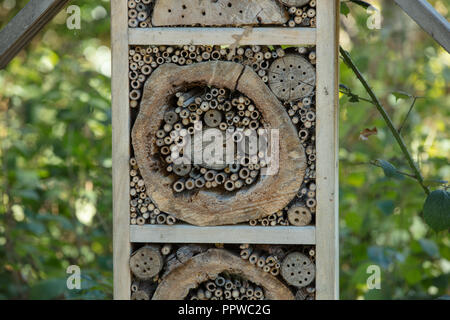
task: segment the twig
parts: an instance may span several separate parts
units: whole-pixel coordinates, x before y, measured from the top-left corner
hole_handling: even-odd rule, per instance
[[[348,165],[357,166],[361,166],[372,165],[380,168],[384,168],[383,167],[372,160],[373,161],[365,162],[355,162],[347,161],[346,164]],[[396,170],[396,173],[409,177],[415,180],[417,180],[415,176],[415,175],[401,171],[400,172],[397,168]],[[343,161],[342,159],[341,161]]]
[[[397,130],[400,135],[401,131],[406,123],[407,120],[416,102],[416,100],[420,97],[414,97],[413,103],[411,105],[402,123],[398,129],[399,130]]]
[[[374,105],[374,102],[372,100],[362,97],[361,97],[350,92],[348,92],[340,90],[339,92],[351,97],[354,96],[356,96],[358,99],[359,100],[367,102]]]
[[[413,179],[417,180],[417,177],[414,175],[409,173],[403,172],[397,169],[396,168],[396,173],[409,177]],[[375,161],[372,161],[368,162],[368,164],[381,168],[384,168],[380,165],[378,165]]]
[[[385,121],[387,125],[397,142],[402,152],[406,158],[409,165],[413,172],[416,179],[423,189],[427,195],[431,192],[424,183],[423,177],[419,169],[413,159],[400,133],[396,129],[390,117],[375,94],[370,86],[362,74],[352,60],[348,52],[347,52],[340,46],[340,52],[345,62],[352,70],[366,90],[373,102],[375,106]]]

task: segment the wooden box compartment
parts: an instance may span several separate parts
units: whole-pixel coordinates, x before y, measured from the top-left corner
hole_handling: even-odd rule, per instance
[[[136,243],[133,247],[133,252],[130,259],[130,268],[132,273],[131,298],[135,300],[291,300],[315,300],[315,247],[306,245],[254,245],[243,244],[239,245],[221,244],[148,244]]]
[[[128,24],[130,28],[168,27],[181,26],[215,27],[220,26],[269,26],[310,27],[316,27],[316,0],[234,0],[209,0],[205,1],[191,0],[128,0]]]
[[[177,219],[196,225],[216,225],[245,223],[267,226],[288,225],[303,226],[313,224],[316,206],[315,193],[315,124],[316,112],[315,103],[316,55],[314,46],[172,46],[131,46],[129,50],[129,72],[131,119],[130,200],[130,224],[174,224]],[[245,145],[243,133],[253,132],[255,138],[270,140],[271,129],[277,129],[277,148],[276,163],[271,163],[272,154],[248,153],[243,152],[236,165],[209,165],[203,162],[195,166],[180,166],[173,163],[170,150],[177,144],[173,137],[179,138],[180,132],[190,132],[190,140],[194,141],[195,128],[201,123],[204,136],[213,130],[223,135],[227,142],[235,138],[242,142],[235,144],[235,149]],[[263,130],[263,135],[259,136],[259,130]]]

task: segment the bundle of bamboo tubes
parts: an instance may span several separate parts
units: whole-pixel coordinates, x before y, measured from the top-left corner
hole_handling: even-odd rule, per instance
[[[164,114],[164,120],[159,130],[155,133],[160,155],[164,162],[167,172],[178,179],[173,183],[173,190],[178,193],[196,189],[220,187],[229,192],[237,190],[254,183],[259,176],[261,168],[267,166],[265,152],[257,152],[258,144],[257,140],[250,141],[250,135],[257,139],[258,130],[262,128],[261,134],[264,135],[261,114],[249,98],[241,94],[234,94],[225,89],[212,87],[200,88],[196,87],[185,92],[175,93],[176,101]],[[210,129],[215,129],[214,134],[219,134],[224,143],[214,141],[222,150],[223,154],[220,159],[205,159],[208,155],[202,152],[209,140],[208,133]],[[197,151],[196,141],[199,137],[200,161],[196,161],[196,155],[188,155],[185,162],[178,161],[186,152]],[[223,144],[233,144],[232,159],[227,154],[229,146]]]
[[[293,6],[289,7],[288,11],[290,15],[290,19],[287,24],[287,26],[292,27],[316,27],[316,0],[310,0],[309,3],[302,6]]]
[[[128,0],[127,5],[128,3],[128,26],[132,28],[144,28],[151,27],[151,13],[153,2],[153,0]]]
[[[278,58],[284,57],[287,52],[279,46],[258,46],[260,45],[235,47],[225,46],[183,45],[185,46],[131,46],[129,52],[129,71],[130,93],[130,108],[137,108],[142,95],[142,88],[144,83],[152,72],[160,65],[166,63],[174,63],[180,65],[187,65],[198,62],[209,61],[232,61],[237,63],[241,63],[253,69],[264,82],[268,82],[268,71],[273,61]],[[302,55],[313,64],[315,64],[315,53],[314,48],[306,47],[301,47],[296,50],[296,53]]]
[[[175,217],[160,211],[147,194],[145,184],[140,172],[135,158],[130,158],[130,168],[129,172],[130,176],[130,223],[133,225],[143,225],[147,223],[154,224],[162,224],[173,225],[177,221]]]
[[[247,244],[242,244],[240,247],[241,251],[240,253],[240,257],[245,260],[259,268],[260,268],[265,272],[269,273],[274,276],[279,275],[281,266],[281,262],[282,255],[272,254],[254,247]]]

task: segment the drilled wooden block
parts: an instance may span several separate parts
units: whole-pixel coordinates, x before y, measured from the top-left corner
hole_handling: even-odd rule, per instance
[[[315,276],[315,265],[308,257],[301,253],[297,252],[293,252],[288,255],[284,260],[281,267],[281,275],[289,284],[299,288],[304,287],[308,285],[314,280]]]
[[[288,209],[288,217],[289,221],[292,225],[299,226],[304,226],[308,225],[311,221],[312,219],[312,215],[309,209],[301,205],[295,204]]]
[[[215,26],[232,25],[236,26],[243,25],[279,24],[286,23],[289,18],[288,14],[284,7],[276,0],[219,0],[215,1],[209,0],[200,1],[196,0],[157,0],[154,9],[152,17],[152,25],[157,26],[196,25],[211,26]]]
[[[138,166],[145,182],[147,193],[157,205],[159,209],[189,223],[197,225],[214,225],[235,224],[267,216],[282,209],[293,199],[302,183],[306,167],[306,158],[304,150],[297,136],[297,132],[280,102],[253,70],[238,63],[217,61],[201,63],[185,66],[177,66],[173,64],[165,64],[156,69],[146,82],[138,116],[132,130],[132,141]],[[195,193],[175,194],[172,188],[173,178],[164,173],[157,152],[155,133],[159,128],[169,105],[168,101],[174,93],[188,87],[206,85],[218,87],[240,92],[252,100],[264,119],[266,128],[279,130],[279,152],[278,171],[271,175],[263,175],[252,188],[238,191],[231,195],[201,190]]]
[[[163,260],[158,248],[151,246],[145,246],[136,251],[130,258],[130,268],[134,275],[138,278],[142,280],[146,280],[150,279],[156,275],[160,272],[163,266]]]
[[[284,57],[277,59],[271,66],[268,74],[270,87],[277,97],[284,101],[293,101],[311,95],[315,89],[316,73],[315,68],[306,59],[299,55],[289,54]]]
[[[211,249],[206,252],[197,255],[187,261],[174,269],[164,277],[153,295],[153,300],[183,300],[188,294],[190,290],[195,288],[201,283],[210,279],[214,279],[222,272],[239,275],[248,280],[263,288],[265,293],[265,298],[271,300],[290,300],[294,299],[292,292],[282,282],[272,275],[253,265],[224,249]]]

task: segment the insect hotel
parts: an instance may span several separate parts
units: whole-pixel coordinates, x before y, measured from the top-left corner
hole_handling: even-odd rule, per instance
[[[114,249],[114,294],[116,299],[223,300],[302,300],[338,298],[338,191],[337,187],[338,61],[338,0],[112,0],[112,19],[113,75],[112,79],[113,123]]]

